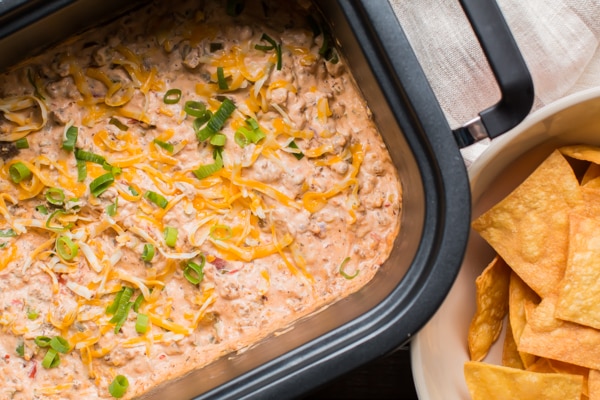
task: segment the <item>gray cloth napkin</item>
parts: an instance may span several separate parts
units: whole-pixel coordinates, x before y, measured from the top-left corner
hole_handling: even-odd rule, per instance
[[[532,75],[535,93],[534,111],[570,94],[600,85],[600,0],[497,0]],[[436,96],[452,128],[459,127],[476,116],[481,111],[498,101],[500,95],[493,76],[475,36],[457,0],[389,0],[420,62]],[[494,142],[486,140],[469,147],[461,152],[468,166]]]

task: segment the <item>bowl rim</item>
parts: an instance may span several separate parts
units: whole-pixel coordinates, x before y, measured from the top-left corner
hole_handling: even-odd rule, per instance
[[[479,177],[497,158],[505,150],[537,124],[567,109],[590,100],[600,98],[600,87],[594,87],[570,94],[544,106],[531,113],[522,123],[499,137],[491,141],[489,145],[467,169],[471,191],[473,191],[473,184]],[[424,333],[430,321],[414,335],[410,343],[410,358],[413,381],[417,395],[420,400],[430,400],[430,393],[427,386],[430,379],[426,378],[425,369],[427,369],[422,350],[427,344]],[[471,209],[477,200],[472,197]],[[455,282],[446,297],[446,299],[456,284]],[[463,269],[464,259],[458,274]],[[430,320],[435,318],[436,312]],[[441,305],[438,312],[442,309]]]
[[[489,145],[475,160],[468,168],[469,181],[471,181],[483,171],[491,161],[518,137],[525,133],[528,129],[544,120],[561,111],[594,98],[600,97],[600,86],[579,91],[556,100],[540,108],[533,112],[520,124],[506,133],[491,141]]]

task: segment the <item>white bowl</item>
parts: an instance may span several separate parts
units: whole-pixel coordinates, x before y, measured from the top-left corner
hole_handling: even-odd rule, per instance
[[[600,145],[600,88],[580,92],[564,98],[533,113],[519,126],[495,140],[470,168],[469,173],[472,197],[472,219],[477,217],[517,187],[555,148],[568,144],[585,144]],[[475,309],[475,279],[492,259],[494,254],[490,246],[472,229],[462,266],[450,292],[437,312],[415,337],[411,344],[411,359],[414,381],[419,400],[470,399],[463,375],[463,363],[468,360],[467,331]],[[500,337],[484,361],[499,364],[504,333]]]

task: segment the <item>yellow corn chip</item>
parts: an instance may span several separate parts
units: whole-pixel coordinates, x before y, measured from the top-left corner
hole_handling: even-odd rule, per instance
[[[527,323],[518,342],[518,350],[524,352],[573,364],[592,369],[600,369],[600,331],[595,329],[555,318],[555,312],[557,297],[554,295],[544,298],[532,313],[528,316]]]
[[[600,177],[595,177],[595,178],[587,180],[585,182],[582,187],[589,188],[600,189]],[[596,164],[591,164],[594,165]]]
[[[600,400],[600,371],[596,370],[590,370],[588,377],[588,395],[590,400]]]
[[[548,373],[552,373],[556,372],[552,367],[549,359],[541,357],[542,358],[537,358],[536,361],[527,368],[527,371],[535,372]]]
[[[559,286],[558,297],[556,308],[556,317],[565,320],[600,329],[600,262],[600,216],[596,218],[582,216],[577,214],[571,214],[570,221],[570,231],[569,254],[565,275]]]
[[[575,208],[574,212],[584,215],[593,216],[600,216],[600,178],[596,178],[591,181],[589,181],[587,185],[581,187],[581,189],[583,200],[582,204],[578,207]],[[597,181],[597,185],[593,184]]]
[[[598,179],[600,176],[600,165],[598,164],[591,163],[588,167],[581,180],[581,185],[584,186],[596,187],[600,187],[600,179]]]
[[[537,293],[543,297],[555,291],[566,267],[568,245],[569,223],[568,216],[571,208],[581,203],[582,196],[578,182],[568,162],[559,151],[555,150],[528,178],[503,200],[472,222],[472,226],[498,253],[523,280]]]
[[[571,364],[562,362],[557,360],[549,360],[549,363],[553,371],[553,372],[580,375],[583,377],[583,383],[582,394],[588,397],[588,379],[591,369]]]
[[[510,319],[507,319],[507,326],[505,332],[505,337],[502,354],[502,365],[508,367],[520,369],[525,369],[520,353],[518,351],[516,342],[515,342],[510,324]]]
[[[502,259],[497,256],[493,260],[476,280],[476,311],[469,328],[468,337],[468,344],[471,360],[479,361],[484,358],[492,344],[497,340],[502,328],[502,322],[508,311],[508,290],[511,271]]]
[[[558,373],[540,373],[471,361],[465,363],[464,370],[466,383],[473,400],[505,400],[509,399],[528,400],[580,400],[583,382],[583,376]]]
[[[518,346],[520,338],[527,321],[527,311],[535,309],[535,307],[540,301],[539,296],[520,279],[516,273],[512,272],[509,287],[509,318],[513,339]],[[536,361],[536,356],[523,352],[519,352],[523,366],[526,369]]]
[[[573,145],[569,146],[564,146],[558,149],[563,155],[576,159],[584,161],[588,161],[596,164],[600,164],[600,148],[595,146],[585,145]]]

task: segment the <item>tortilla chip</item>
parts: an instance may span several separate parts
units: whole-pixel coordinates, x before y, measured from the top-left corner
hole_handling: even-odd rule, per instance
[[[588,377],[588,395],[590,400],[600,400],[600,371],[596,370],[590,370]]]
[[[559,152],[564,155],[578,160],[587,161],[597,164],[600,164],[600,148],[595,146],[585,145],[572,145],[568,146],[564,146],[558,149]]]
[[[475,220],[471,225],[531,288],[542,297],[554,292],[566,268],[569,228],[569,211],[582,202],[582,196],[578,182],[568,162],[559,151],[555,150],[527,179],[505,198]]]
[[[583,187],[587,188],[600,189],[600,177],[597,177],[586,181],[582,186]]]
[[[558,319],[555,316],[557,295],[545,297],[532,313],[528,316],[527,323],[518,343],[518,350],[524,352],[573,364],[592,369],[600,369],[600,331],[589,327]]]
[[[580,400],[583,378],[579,375],[552,373],[541,373],[528,371],[471,361],[465,363],[464,372],[467,386],[473,400],[504,400],[508,399],[531,400]]]
[[[565,320],[600,329],[600,270],[600,217],[594,218],[571,214],[570,223],[570,233],[569,254],[565,275],[559,286],[558,297],[556,308],[556,317]]]
[[[527,321],[527,314],[529,309],[531,313],[540,301],[540,297],[517,276],[516,273],[512,272],[509,287],[509,320],[513,339],[518,346],[520,338]],[[537,356],[523,352],[519,352],[524,369],[535,363]]]
[[[582,186],[581,189],[583,201],[581,205],[575,208],[573,212],[593,217],[596,216],[600,216],[600,177],[589,182],[586,186]],[[599,185],[595,186],[591,184],[597,180]]]
[[[549,359],[541,357],[542,358],[537,358],[536,361],[527,368],[527,371],[545,373],[552,373],[556,372],[552,367]]]
[[[583,176],[581,180],[581,186],[599,187],[600,183],[600,179],[598,179],[600,176],[600,164],[591,163],[588,167]]]
[[[478,361],[484,358],[492,344],[496,341],[501,332],[503,320],[508,311],[508,290],[511,271],[502,259],[496,256],[476,280],[476,311],[469,328],[468,337],[468,344],[471,360]]]
[[[577,375],[581,375],[583,378],[583,383],[582,394],[588,397],[588,380],[589,374],[591,370],[587,368],[567,363],[562,362],[557,360],[549,360],[549,363],[553,371],[559,373],[563,373]]]
[[[512,329],[510,325],[510,319],[507,319],[507,326],[505,332],[505,337],[502,354],[502,365],[508,367],[520,369],[525,369],[520,353],[518,352],[517,345],[515,341],[512,333]]]

